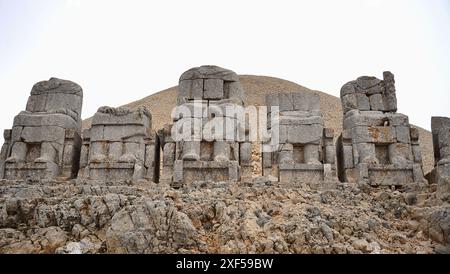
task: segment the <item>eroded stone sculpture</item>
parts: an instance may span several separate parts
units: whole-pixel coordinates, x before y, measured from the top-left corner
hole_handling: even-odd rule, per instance
[[[138,182],[141,180],[146,180],[154,182],[158,182],[159,178],[159,144],[154,131],[152,131],[152,116],[146,107],[139,107],[135,112],[125,108],[100,107],[93,118],[91,128],[83,132],[83,144],[81,153],[79,178],[101,181],[131,181]]]
[[[251,177],[251,154],[252,146],[247,137],[242,116],[244,111],[243,106],[244,91],[240,84],[238,76],[232,71],[215,66],[203,66],[188,70],[180,76],[177,106],[172,114],[173,124],[167,125],[160,132],[161,143],[163,150],[163,180],[177,187],[197,181],[237,181]]]
[[[54,78],[40,82],[34,85],[27,103],[26,110],[21,112],[15,117],[12,130],[4,130],[5,142],[1,150],[0,169],[0,178],[11,179],[53,179],[57,177],[65,179],[75,177],[77,173],[81,146],[81,115],[83,95],[82,88],[74,82]]]
[[[285,184],[293,184],[305,182],[315,182],[320,183],[325,181],[330,182],[336,177],[334,138],[334,131],[328,128],[324,128],[324,122],[320,108],[320,99],[317,94],[303,93],[277,93],[266,96],[266,104],[268,108],[268,130],[270,138],[263,141],[263,174],[266,176],[274,176],[281,182]]]
[[[434,152],[435,162],[435,167],[431,173],[433,177],[432,180],[437,183],[437,198],[445,202],[450,202],[450,118],[446,117],[432,117],[431,123],[432,131]]]
[[[391,72],[384,72],[382,81],[374,77],[363,76],[354,81],[349,82],[342,87],[340,96],[343,110],[343,131],[337,142],[337,153],[339,176],[342,181],[364,183],[372,185],[385,185],[398,186],[414,182],[419,183],[424,182],[421,153],[419,146],[419,136],[418,129],[411,127],[407,116],[397,113],[397,103],[394,76]]]

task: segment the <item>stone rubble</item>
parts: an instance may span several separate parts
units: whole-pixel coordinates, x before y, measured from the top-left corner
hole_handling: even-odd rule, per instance
[[[91,181],[74,180],[67,182],[40,182],[0,181],[0,253],[341,253],[359,254],[364,253],[424,253],[449,252],[448,245],[450,237],[450,206],[435,206],[432,192],[425,191],[427,198],[422,200],[407,198],[417,194],[411,190],[372,189],[368,194],[354,184],[340,183],[333,189],[321,189],[315,184],[306,183],[295,187],[287,187],[266,177],[257,177],[248,182],[198,182],[178,190],[162,184],[95,184]]]

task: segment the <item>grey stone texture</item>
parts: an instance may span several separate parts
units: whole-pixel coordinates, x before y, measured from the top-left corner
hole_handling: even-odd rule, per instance
[[[380,80],[374,77],[364,76],[358,78],[357,80],[349,82],[342,87],[341,92],[341,96],[342,106],[344,114],[355,109],[362,111],[373,111],[392,112],[396,112],[397,108],[397,102],[395,92],[395,84],[394,75],[389,72],[383,72],[384,79]]]
[[[121,181],[132,181],[137,182],[141,180],[145,180],[157,183],[159,180],[159,140],[152,128],[152,117],[148,109],[144,107],[139,107],[135,112],[125,108],[100,107],[93,118],[91,128],[83,132],[83,145],[81,153],[80,168],[78,177],[84,179],[95,180],[100,182]]]
[[[4,135],[5,142],[2,148],[0,157],[0,178],[11,179],[25,179],[29,178],[52,179],[58,178],[65,179],[75,177],[77,173],[81,146],[81,116],[83,96],[82,88],[74,82],[54,78],[36,83],[33,87],[26,106],[26,110],[19,113],[14,119],[12,130],[5,130]]]
[[[158,134],[163,152],[163,173],[160,181],[176,187],[180,187],[191,184],[196,181],[229,181],[250,180],[252,176],[252,164],[251,160],[252,146],[249,140],[243,116],[244,112],[244,91],[240,83],[237,74],[229,70],[215,66],[201,66],[189,70],[181,75],[178,88],[177,108],[173,113],[173,124],[165,126]]]
[[[353,183],[369,184],[374,186],[381,185],[399,186],[409,183],[422,183],[426,182],[423,175],[422,166],[422,159],[419,144],[418,130],[411,127],[407,115],[396,113],[397,105],[394,75],[389,72],[384,72],[382,81],[374,77],[363,76],[344,85],[341,90],[341,101],[344,114],[343,121],[343,131],[336,144],[336,149],[338,164],[338,172],[340,180]]]
[[[431,174],[433,176],[432,181],[437,183],[437,198],[444,202],[450,202],[450,118],[446,117],[431,117],[431,124],[433,140],[433,144],[435,161],[435,166]]]
[[[268,107],[268,131],[270,132],[271,138],[262,142],[263,151],[262,155],[263,175],[276,177],[282,184],[293,186],[299,183],[306,183],[312,181],[321,183],[330,182],[337,179],[335,164],[334,131],[328,128],[324,128],[324,121],[320,109],[320,100],[319,96],[315,94],[299,92],[300,93],[275,93],[266,96],[266,104]],[[276,111],[277,106],[280,114],[272,117],[272,112]]]

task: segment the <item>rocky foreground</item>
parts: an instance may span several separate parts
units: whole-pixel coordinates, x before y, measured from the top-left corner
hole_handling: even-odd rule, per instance
[[[395,190],[388,188],[359,189],[356,185],[338,183],[321,187],[305,184],[295,188],[285,188],[265,177],[258,177],[247,183],[197,182],[192,187],[176,190],[167,186],[147,183],[104,185],[77,180],[67,182],[23,181],[0,181],[0,253],[353,253],[448,253],[450,249],[450,205],[437,205],[433,187],[412,187]]]

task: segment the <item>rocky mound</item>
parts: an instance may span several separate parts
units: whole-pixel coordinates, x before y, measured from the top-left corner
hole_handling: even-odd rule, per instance
[[[450,232],[450,206],[434,206],[434,197],[428,191],[377,189],[365,193],[352,184],[340,184],[326,188],[313,185],[303,185],[298,188],[283,188],[263,177],[259,177],[248,183],[223,183],[199,182],[188,188],[176,190],[160,185],[97,185],[79,181],[61,182],[24,182],[2,181],[0,185],[0,253],[210,253],[422,253],[449,252]]]

